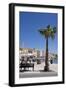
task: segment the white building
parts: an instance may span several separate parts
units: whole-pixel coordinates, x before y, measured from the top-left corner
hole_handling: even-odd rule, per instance
[[[21,56],[29,56],[40,57],[40,51],[36,49],[28,48],[20,48],[19,53],[21,59]]]

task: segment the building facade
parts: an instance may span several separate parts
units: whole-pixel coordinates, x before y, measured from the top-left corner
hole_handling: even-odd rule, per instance
[[[20,48],[19,51],[20,56],[29,56],[40,57],[40,51],[34,48],[35,49],[29,48]]]

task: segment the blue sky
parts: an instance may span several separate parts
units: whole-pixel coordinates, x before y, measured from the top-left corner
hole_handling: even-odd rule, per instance
[[[57,19],[58,21],[57,17],[58,18],[56,13],[43,13],[29,12],[20,12],[19,16],[20,15],[19,21],[20,23],[20,28],[19,26],[20,31],[19,40],[20,38],[19,43],[20,47],[27,48],[36,48],[40,50],[45,50],[46,46],[46,41],[44,37],[40,35],[40,32],[39,34],[38,29],[42,28],[46,28],[46,26],[50,24],[53,28],[54,26],[57,27]],[[57,53],[58,45],[57,32],[53,41],[50,37],[49,42],[49,51],[55,53]]]

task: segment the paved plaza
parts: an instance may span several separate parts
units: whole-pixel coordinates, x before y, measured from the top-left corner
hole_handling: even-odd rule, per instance
[[[43,71],[45,64],[44,62],[40,64],[34,63],[34,71],[32,71],[32,68],[29,68],[29,70],[24,72],[20,72],[19,75],[20,78],[24,78],[37,77],[43,77],[56,76],[58,75],[58,64],[49,64],[49,70],[50,68],[49,72],[47,72]]]

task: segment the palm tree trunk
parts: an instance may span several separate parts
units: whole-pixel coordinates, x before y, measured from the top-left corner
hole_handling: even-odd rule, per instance
[[[49,67],[48,60],[48,36],[46,39],[46,53],[45,60],[45,64],[44,71],[49,71]]]

